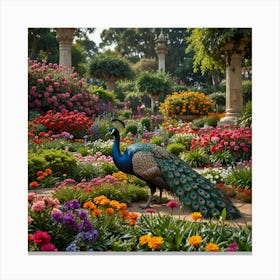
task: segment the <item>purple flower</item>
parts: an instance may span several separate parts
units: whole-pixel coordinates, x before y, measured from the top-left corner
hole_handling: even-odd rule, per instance
[[[63,207],[63,211],[73,210],[78,209],[81,207],[77,199],[72,199],[74,200],[71,200],[65,203]]]
[[[55,212],[51,214],[51,218],[54,222],[55,221],[59,223],[62,223],[63,221],[63,216],[61,212]]]
[[[173,200],[169,201],[166,205],[168,208],[172,208],[172,209],[179,206],[179,203],[177,201]]]

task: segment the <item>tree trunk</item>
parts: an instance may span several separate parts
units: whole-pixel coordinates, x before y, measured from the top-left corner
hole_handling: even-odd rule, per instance
[[[108,91],[114,92],[116,85],[116,80],[114,79],[108,79],[105,81],[106,85]]]

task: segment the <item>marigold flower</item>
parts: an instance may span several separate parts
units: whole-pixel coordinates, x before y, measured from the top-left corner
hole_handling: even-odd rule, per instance
[[[140,245],[144,245],[148,243],[148,242],[151,238],[152,237],[148,235],[144,235],[140,237],[139,240]]]
[[[138,214],[134,212],[130,212],[129,214],[129,218],[133,220],[136,220],[138,218]]]
[[[148,242],[148,247],[152,249],[156,249],[160,247],[164,242],[163,238],[161,237],[153,236],[155,237],[151,237]]]
[[[136,221],[134,220],[130,220],[129,223],[130,226],[134,226],[136,223]]]
[[[39,185],[40,184],[36,181],[34,181],[30,183],[29,186],[32,187],[38,187]]]
[[[52,174],[52,170],[49,168],[48,167],[45,171],[45,173],[49,175]]]
[[[94,209],[92,212],[92,216],[99,216],[102,212],[102,210],[100,209]]]
[[[119,205],[120,203],[116,200],[112,200],[109,202],[110,206],[111,206],[116,209],[119,209]]]
[[[37,176],[41,176],[43,173],[43,171],[38,171],[37,174]]]
[[[202,237],[198,235],[195,235],[188,238],[188,243],[191,245],[196,246],[201,244],[202,242]]]
[[[107,209],[105,210],[107,215],[113,215],[114,213],[114,209],[110,207],[109,208],[105,208]]]
[[[125,209],[121,209],[123,210],[119,210],[119,215],[123,217],[124,220],[127,220],[129,217],[129,211]]]
[[[83,208],[92,210],[96,209],[96,207],[93,202],[89,201],[87,202],[85,202],[83,206]]]
[[[103,195],[99,196],[94,198],[94,203],[96,204],[98,204],[102,201],[100,200],[107,199],[107,197]]]
[[[125,203],[120,203],[118,209],[119,210],[123,210],[127,208],[127,204]]]
[[[195,212],[191,213],[192,220],[196,221],[197,220],[202,218],[202,214],[199,212]]]
[[[209,242],[211,243],[207,243],[205,247],[206,252],[207,251],[216,252],[220,251],[219,246],[217,244],[213,243]]]
[[[105,198],[101,200],[99,204],[103,206],[105,206],[109,204],[110,200],[107,198]]]
[[[37,177],[37,180],[42,180],[46,177],[43,175],[41,175]]]

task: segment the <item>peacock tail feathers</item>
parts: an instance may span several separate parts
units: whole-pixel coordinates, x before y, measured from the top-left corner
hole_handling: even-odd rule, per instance
[[[228,220],[241,216],[239,212],[233,204],[225,195],[223,191],[204,177],[191,168],[183,161],[174,155],[168,152],[163,148],[156,145],[144,143],[137,143],[130,146],[130,152],[133,154],[132,159],[133,170],[135,175],[139,176],[148,182],[150,181],[156,185],[160,186],[166,190],[175,194],[186,207],[191,209],[194,212],[201,212],[205,218],[206,217],[219,216],[224,208],[226,208]]]

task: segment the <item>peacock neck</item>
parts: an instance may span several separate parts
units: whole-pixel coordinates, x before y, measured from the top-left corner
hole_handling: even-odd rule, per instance
[[[134,174],[132,167],[132,155],[128,154],[126,150],[124,154],[121,154],[120,147],[120,136],[116,134],[113,146],[112,151],[113,160],[118,169],[123,172],[131,174]]]

